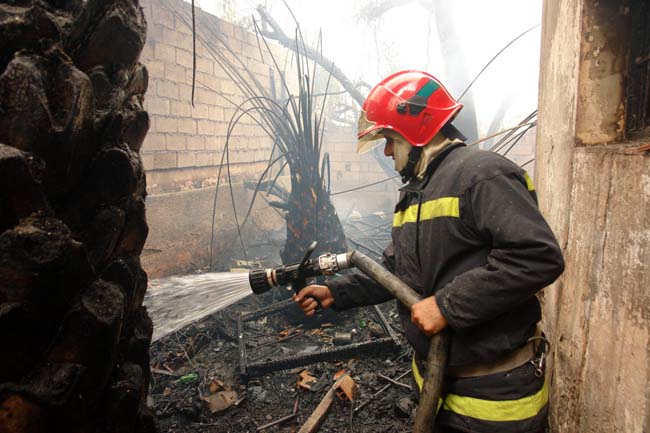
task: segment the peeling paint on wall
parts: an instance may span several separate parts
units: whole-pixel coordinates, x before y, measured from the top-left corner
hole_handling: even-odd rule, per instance
[[[584,2],[582,20],[581,47],[580,52],[581,62],[579,84],[579,94],[576,127],[576,138],[579,144],[584,145],[600,144],[623,140],[625,130],[625,78],[628,55],[626,44],[629,9],[620,2],[589,0]]]

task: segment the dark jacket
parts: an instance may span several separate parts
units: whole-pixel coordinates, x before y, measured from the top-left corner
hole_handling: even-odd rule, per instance
[[[404,187],[395,210],[391,243],[384,252],[384,265],[407,284],[425,297],[435,294],[438,305],[451,330],[449,365],[463,365],[495,361],[526,343],[541,317],[541,309],[535,293],[555,280],[564,270],[562,254],[554,235],[539,211],[532,181],[524,170],[498,154],[452,144],[430,163],[424,181]],[[335,297],[335,310],[385,302],[393,297],[359,272],[326,282]],[[398,303],[402,323],[410,343],[421,356],[426,356],[429,339],[411,322],[409,310]]]

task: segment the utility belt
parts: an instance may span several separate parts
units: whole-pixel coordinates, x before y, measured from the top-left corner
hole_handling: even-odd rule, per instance
[[[547,356],[550,349],[550,344],[541,331],[538,329],[533,337],[529,338],[527,343],[509,354],[494,362],[459,366],[451,366],[447,368],[445,373],[450,376],[461,378],[483,376],[508,371],[521,366],[529,362],[535,367],[535,373],[539,378],[544,374],[545,362]]]
[[[454,431],[467,431],[493,433],[542,432],[547,421],[549,394],[549,387],[544,375],[544,362],[549,350],[549,344],[540,332],[529,339],[526,344],[495,362],[456,367],[448,367],[446,371],[445,389],[440,400],[436,424]],[[417,396],[423,387],[424,361],[414,356],[412,364],[414,388]],[[497,374],[508,370],[510,374]]]

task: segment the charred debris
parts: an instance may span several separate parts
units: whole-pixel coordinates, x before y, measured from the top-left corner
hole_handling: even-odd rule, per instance
[[[364,308],[360,312],[323,315],[308,324],[294,319],[292,314],[265,314],[260,311],[269,301],[249,296],[244,301],[159,340],[152,345],[152,379],[151,395],[161,431],[188,432],[318,431],[338,432],[359,431],[406,431],[415,406],[411,399],[410,368],[411,354],[401,335],[396,312],[392,303],[378,309],[385,320],[384,324],[372,308]],[[374,356],[367,356],[357,348],[378,342]],[[341,349],[347,352],[335,360],[327,355]],[[249,364],[242,363],[242,343]],[[380,344],[392,338],[397,341],[389,346]],[[269,372],[264,369],[265,362],[277,372]],[[246,335],[244,341],[239,338],[239,331]],[[279,371],[277,358],[284,361]],[[309,361],[309,365],[301,365],[300,359]],[[254,368],[242,371],[242,365]]]

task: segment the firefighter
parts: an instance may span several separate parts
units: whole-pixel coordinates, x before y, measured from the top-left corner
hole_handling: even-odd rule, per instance
[[[553,233],[539,211],[533,181],[524,170],[501,155],[465,146],[462,135],[451,123],[462,107],[434,76],[421,71],[402,71],[389,76],[372,89],[364,104],[359,123],[359,151],[368,150],[381,139],[385,140],[384,155],[393,158],[404,183],[395,211],[391,242],[384,252],[384,266],[425,298],[410,309],[398,303],[401,322],[409,342],[414,349],[413,376],[421,390],[423,370],[430,336],[449,328],[450,344],[442,402],[436,420],[437,431],[483,433],[535,433],[545,431],[548,411],[548,385],[545,380],[544,361],[549,346],[536,327],[541,318],[540,304],[535,294],[558,278],[564,268],[563,256]],[[354,273],[303,289],[294,299],[307,315],[312,315],[318,306],[340,310],[389,301],[391,295],[363,274]]]

